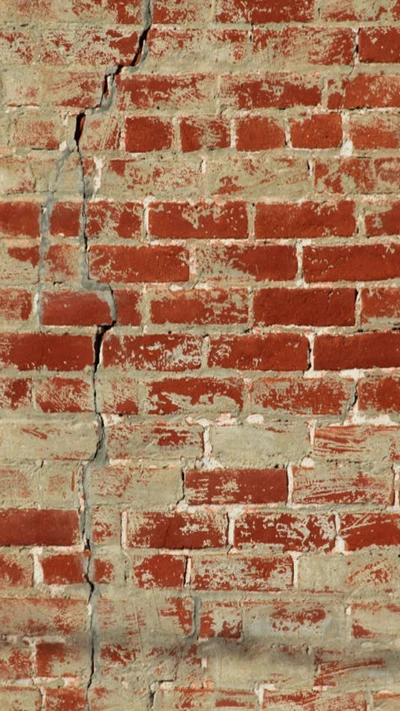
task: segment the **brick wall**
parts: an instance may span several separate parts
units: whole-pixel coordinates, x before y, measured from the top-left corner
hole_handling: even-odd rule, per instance
[[[6,711],[230,711],[397,711],[400,707],[399,647],[400,619],[399,503],[400,439],[400,199],[400,1],[392,0],[156,0],[146,7],[138,0],[1,0],[0,7],[0,184],[1,313],[0,354],[0,707]]]

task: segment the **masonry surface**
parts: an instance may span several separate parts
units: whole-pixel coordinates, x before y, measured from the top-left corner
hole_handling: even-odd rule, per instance
[[[0,709],[15,711],[400,711],[400,198],[400,0],[0,0],[0,364]]]

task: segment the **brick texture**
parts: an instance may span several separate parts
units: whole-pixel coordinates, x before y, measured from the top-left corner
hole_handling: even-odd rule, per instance
[[[400,564],[400,197],[400,1],[392,0],[1,0],[0,5],[0,492],[0,708],[9,711],[395,711],[399,709]]]

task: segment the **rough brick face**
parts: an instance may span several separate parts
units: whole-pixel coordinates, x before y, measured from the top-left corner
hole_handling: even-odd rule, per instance
[[[0,0],[0,410],[0,710],[11,711],[391,711],[399,710],[400,374],[400,158],[400,0]]]

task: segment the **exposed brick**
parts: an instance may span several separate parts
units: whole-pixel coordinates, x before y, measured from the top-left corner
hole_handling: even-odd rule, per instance
[[[292,584],[292,560],[289,555],[277,554],[268,554],[264,556],[246,555],[246,556],[236,553],[232,555],[202,555],[193,559],[193,564],[191,584],[195,590],[214,591],[237,591],[257,592],[283,590],[290,588]]]
[[[400,273],[400,247],[396,244],[366,244],[364,245],[313,247],[305,247],[304,252],[303,264],[305,280],[309,282],[338,281],[377,281],[397,278]]]
[[[199,290],[187,290],[165,294],[158,298],[154,297],[151,303],[151,318],[154,324],[181,324],[185,323],[196,324],[228,324],[247,323],[248,317],[248,294],[243,290]]]
[[[167,379],[153,382],[147,386],[147,397],[148,401],[147,410],[150,414],[167,415],[185,411],[189,404],[191,408],[203,410],[215,409],[219,411],[225,411],[240,410],[243,405],[243,385],[239,379],[191,378]]]
[[[194,239],[226,239],[231,238],[242,239],[247,237],[248,226],[246,204],[240,200],[217,205],[204,202],[193,205],[188,203],[155,203],[150,207],[149,220],[149,227],[150,235],[157,238]]]
[[[325,378],[321,379],[279,378],[266,378],[258,379],[252,382],[250,395],[252,405],[267,411],[306,415],[310,414],[319,415],[338,415],[344,412],[350,401],[353,391],[352,381],[346,380],[332,379]]]
[[[225,336],[211,340],[209,363],[211,367],[237,368],[245,370],[303,370],[307,369],[308,349],[308,342],[306,338],[293,334],[268,334],[264,336]]]
[[[144,152],[164,150],[171,148],[173,139],[173,128],[171,122],[155,117],[149,117],[128,117],[125,121],[125,130],[126,134],[125,139],[126,150],[129,152]]]
[[[261,204],[257,205],[256,222],[256,237],[260,239],[279,238],[315,238],[329,236],[346,237],[354,235],[356,226],[354,214],[354,202],[349,200],[331,204],[306,202],[298,204]]]
[[[291,138],[293,147],[298,148],[317,148],[321,149],[328,148],[336,148],[340,146],[342,142],[342,127],[341,116],[338,114],[315,114],[310,118],[306,118],[299,120],[292,120],[290,126]]]
[[[128,515],[128,530],[127,539],[129,547],[143,547],[176,549],[189,548],[209,548],[225,546],[227,539],[227,522],[225,516],[207,513],[189,514],[153,512],[149,513],[136,513]]]
[[[195,470],[188,471],[185,476],[185,496],[190,504],[194,505],[209,504],[237,504],[241,503],[258,504],[263,504],[285,502],[287,498],[287,477],[285,469],[263,469],[225,470],[221,469],[213,471]]]
[[[112,319],[110,305],[101,292],[83,291],[69,291],[64,290],[50,291],[43,293],[42,312],[42,323],[47,325],[74,326],[111,325]]]
[[[284,324],[310,325],[317,326],[327,326],[336,325],[340,326],[353,325],[355,320],[355,307],[356,291],[351,289],[313,289],[262,289],[256,292],[254,299],[254,316],[257,324],[263,325]]]
[[[258,151],[283,147],[285,143],[285,133],[281,123],[269,117],[259,116],[247,116],[237,120],[236,129],[236,146],[238,151]]]
[[[240,547],[244,545],[254,546],[257,544],[278,545],[284,550],[301,551],[321,549],[333,549],[335,535],[334,518],[330,516],[317,515],[299,516],[289,513],[274,514],[261,512],[250,512],[241,515],[236,521],[235,530],[235,543]]]
[[[93,362],[93,353],[92,338],[85,336],[75,336],[68,334],[60,335],[40,333],[3,334],[0,337],[0,361],[4,367],[14,366],[21,370],[43,369],[71,371],[82,370]]]
[[[17,545],[23,546],[32,545],[71,545],[78,542],[80,537],[77,514],[73,511],[25,509],[9,509],[0,511],[0,544],[4,546]]]
[[[40,204],[32,202],[0,202],[0,232],[2,237],[15,237],[22,236],[35,238],[39,236],[40,229],[39,225],[40,215]]]
[[[149,282],[187,281],[189,276],[188,253],[180,247],[172,246],[151,246],[133,247],[108,245],[106,246],[92,246],[89,254],[90,266],[90,275],[95,280],[106,282],[112,282],[128,284],[132,283]]]
[[[352,336],[339,336],[322,335],[316,337],[314,347],[314,361],[316,370],[339,370],[351,368],[398,367],[400,363],[400,334],[393,332],[384,332],[380,333],[372,333],[356,334]]]
[[[314,16],[314,0],[303,0],[300,2],[289,1],[277,6],[272,0],[268,0],[261,5],[254,0],[245,0],[241,3],[236,0],[218,0],[217,9],[217,20],[221,22],[233,22],[244,21],[259,24],[271,22],[307,22],[312,20]]]
[[[182,371],[200,368],[201,339],[196,337],[183,335],[162,335],[146,335],[118,337],[111,334],[105,338],[103,350],[103,360],[105,367],[112,366],[134,367],[138,369],[151,370]]]

